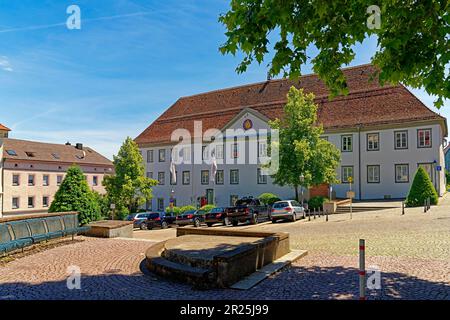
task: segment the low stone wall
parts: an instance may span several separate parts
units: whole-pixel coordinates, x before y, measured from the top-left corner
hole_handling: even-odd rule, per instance
[[[72,215],[78,215],[78,212],[58,212],[60,213],[55,213],[35,214],[27,214],[4,217],[0,218],[0,223],[24,220],[34,219],[39,218],[43,218],[55,216]]]
[[[106,220],[104,221],[99,221],[88,224],[90,228],[87,232],[84,233],[85,236],[103,238],[116,238],[120,237],[125,238],[133,238],[133,221],[114,221],[116,220],[110,221]]]

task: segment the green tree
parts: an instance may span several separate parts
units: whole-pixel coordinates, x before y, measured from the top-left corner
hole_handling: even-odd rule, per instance
[[[258,198],[264,205],[271,206],[276,202],[281,200],[278,196],[272,193],[262,193]]]
[[[271,129],[279,129],[279,168],[277,172],[273,177],[275,183],[282,186],[287,185],[292,186],[295,190],[296,199],[299,200],[299,186],[307,187],[324,183],[337,183],[335,171],[340,161],[340,151],[332,144],[321,138],[323,131],[322,125],[317,125],[317,106],[314,102],[314,95],[310,93],[305,95],[302,88],[299,90],[292,86],[288,94],[288,101],[284,108],[284,114],[282,119],[276,119],[269,122]],[[303,174],[304,180],[300,179]]]
[[[329,87],[332,95],[348,92],[346,82],[340,69],[341,65],[347,65],[355,59],[354,45],[362,42],[369,37],[377,38],[377,47],[371,62],[381,70],[379,77],[380,82],[396,83],[401,82],[414,88],[423,87],[430,94],[438,97],[435,103],[437,107],[443,106],[443,98],[450,98],[450,74],[448,74],[448,64],[450,60],[449,44],[450,24],[450,2],[446,0],[412,1],[368,0],[335,0],[331,1],[315,0],[232,0],[230,10],[218,19],[227,29],[226,35],[227,39],[220,49],[222,53],[230,53],[234,55],[239,51],[245,55],[237,68],[238,73],[245,72],[250,64],[256,60],[260,65],[270,53],[269,76],[275,76],[281,73],[295,78],[300,75],[302,66],[311,59],[313,69]],[[311,47],[317,48],[317,54],[311,58]],[[271,49],[269,38],[275,43]],[[376,17],[380,17],[378,26]],[[379,7],[373,8],[374,3]]]
[[[146,177],[143,158],[136,143],[129,137],[128,137],[121,147],[117,156],[114,156],[114,161],[115,172],[113,175],[105,176],[103,184],[105,187],[109,198],[116,206],[116,211],[119,215],[122,218],[131,213],[137,212],[139,206],[152,199],[152,187],[156,185],[157,181]]]
[[[79,166],[73,165],[67,171],[66,177],[64,179],[55,195],[54,199],[49,209],[50,213],[59,212],[67,212],[74,211],[79,212],[79,220],[82,225],[89,223],[89,222],[98,220],[101,216],[100,207],[96,197],[90,189],[82,170]]]
[[[436,205],[438,202],[438,195],[428,174],[423,167],[419,167],[416,173],[412,184],[406,200],[406,205],[410,207],[415,207],[424,205],[426,199],[430,198],[431,204]]]

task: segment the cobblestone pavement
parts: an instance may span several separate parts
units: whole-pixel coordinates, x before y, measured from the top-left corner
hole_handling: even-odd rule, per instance
[[[408,209],[403,217],[398,209],[355,214],[351,220],[348,214],[331,216],[329,223],[322,218],[307,222],[267,224],[250,228],[268,230],[285,231],[291,233],[291,247],[309,250],[309,255],[248,291],[223,290],[195,291],[188,286],[141,273],[140,266],[147,248],[155,242],[140,240],[94,239],[80,237],[83,241],[47,250],[15,260],[0,267],[0,299],[178,299],[245,299],[249,300],[280,299],[357,299],[358,293],[358,238],[365,238],[367,246],[367,266],[375,265],[380,269],[382,290],[368,290],[370,299],[450,299],[450,197],[446,197],[439,206],[424,214],[420,208]],[[81,290],[68,290],[66,285],[67,267],[74,265],[80,267],[82,273]],[[159,240],[174,232],[163,230],[154,239]],[[152,230],[145,237],[152,240]]]

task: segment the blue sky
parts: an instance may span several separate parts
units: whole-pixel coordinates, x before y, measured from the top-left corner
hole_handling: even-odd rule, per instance
[[[126,136],[136,137],[140,133],[168,107],[180,97],[210,90],[265,80],[267,71],[264,65],[253,65],[246,74],[239,75],[234,72],[240,57],[222,56],[217,49],[225,41],[224,27],[217,21],[219,14],[227,12],[229,0],[168,0],[164,1],[116,0],[70,0],[19,0],[0,0],[0,122],[11,128],[13,138],[62,143],[69,142],[84,142],[110,158],[115,154]],[[67,17],[66,8],[74,3],[81,8],[81,30],[68,30],[65,25]],[[376,47],[375,41],[371,39],[358,46],[356,59],[352,65],[370,62],[370,58]],[[420,90],[413,90],[427,106],[432,107],[434,99]],[[440,112],[445,116],[450,115],[445,106]],[[303,73],[310,73],[310,66],[305,66]]]

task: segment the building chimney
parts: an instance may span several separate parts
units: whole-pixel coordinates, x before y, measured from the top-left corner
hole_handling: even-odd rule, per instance
[[[76,149],[81,150],[83,150],[83,144],[81,143],[76,143]]]

